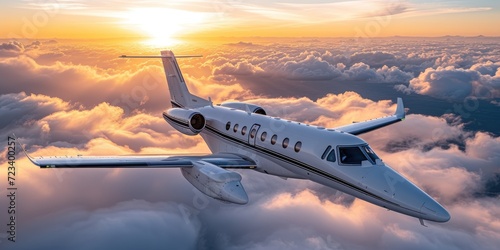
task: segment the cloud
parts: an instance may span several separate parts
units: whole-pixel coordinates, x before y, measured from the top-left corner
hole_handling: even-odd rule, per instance
[[[276,55],[268,56],[263,60],[244,59],[236,63],[227,62],[214,68],[212,72],[215,77],[222,75],[241,76],[271,77],[283,79],[305,81],[321,81],[339,79],[346,81],[363,81],[380,83],[383,82],[408,82],[413,76],[411,73],[403,72],[395,66],[389,67],[383,64],[380,69],[373,68],[363,62],[355,63],[349,67],[343,64],[341,61],[346,61],[341,58],[332,57],[331,53],[327,51],[322,56],[319,52],[313,51],[304,51],[297,55],[290,55],[280,58]],[[332,64],[333,61],[339,61],[338,63]]]
[[[430,224],[429,228],[421,227],[417,220],[388,211],[357,199],[346,202],[344,194],[305,180],[284,180],[259,173],[240,170],[244,185],[252,200],[247,206],[228,205],[205,197],[186,182],[177,169],[143,170],[84,169],[78,170],[43,170],[32,167],[24,168],[24,175],[31,177],[22,185],[27,194],[19,201],[28,204],[38,204],[36,210],[25,207],[20,208],[23,215],[20,222],[30,240],[21,242],[18,246],[28,249],[34,246],[53,246],[54,235],[63,236],[59,242],[61,247],[90,246],[86,239],[93,237],[92,246],[98,249],[113,246],[132,246],[143,243],[152,247],[163,246],[173,240],[181,246],[233,249],[282,248],[293,249],[364,248],[368,247],[385,248],[413,247],[442,248],[462,246],[492,248],[498,243],[498,232],[495,226],[498,201],[487,197],[476,197],[472,194],[481,190],[481,182],[497,170],[499,139],[483,133],[476,133],[466,139],[466,152],[455,147],[423,149],[418,146],[449,138],[460,138],[464,133],[460,125],[449,125],[445,119],[411,115],[405,122],[380,130],[366,138],[385,161],[439,199],[452,212],[452,224]],[[152,129],[148,134],[155,135],[155,129],[150,122],[156,120],[143,114],[125,116],[120,108],[104,103],[90,109],[72,110],[70,104],[48,96],[7,95],[14,102],[40,102],[52,108],[37,120],[48,122],[52,139],[61,130],[71,132],[41,148],[32,147],[32,155],[68,155],[125,154],[138,153],[128,146],[136,143],[133,135],[121,141],[112,135],[86,141],[82,147],[66,147],[85,130],[95,136],[107,130],[116,132]],[[329,95],[315,102],[307,99],[256,99],[252,102],[273,106],[273,111],[287,118],[324,125],[340,123],[357,117],[366,118],[392,112],[395,106],[387,101],[376,102],[363,98],[354,92],[340,95]],[[392,151],[384,151],[384,145],[392,140],[404,140],[411,137],[424,138],[413,147]],[[476,221],[476,212],[486,210],[487,220]],[[434,128],[443,129],[442,134],[427,138]],[[19,165],[31,166],[26,158],[19,158]],[[471,200],[474,205],[471,211],[463,208]],[[181,145],[187,144],[175,138],[169,138]],[[156,143],[143,138],[145,144]],[[178,147],[162,145],[168,149]],[[154,138],[164,142],[161,136]],[[88,185],[89,181],[100,185]],[[126,240],[118,240],[129,234]],[[293,111],[281,113],[283,109]],[[128,238],[135,240],[128,244]]]
[[[93,52],[95,48],[81,47],[61,47],[57,44],[49,44],[37,51],[21,55],[12,55],[0,61],[0,73],[3,78],[0,94],[24,92],[56,96],[66,101],[71,101],[88,107],[95,106],[103,102],[107,102],[124,110],[126,114],[142,109],[158,113],[168,108],[170,104],[165,99],[169,94],[161,62],[157,60],[138,60],[134,61],[116,58],[121,49],[111,49],[111,54],[105,46],[98,52]],[[212,91],[217,84],[206,84],[212,82],[204,77],[196,67],[189,71],[189,66],[184,74],[189,85],[193,85],[192,92],[208,97],[202,92],[219,93],[221,97],[212,96],[213,101],[218,101],[222,98],[244,97],[249,94],[236,82],[227,83],[219,88],[224,91]],[[183,58],[180,62],[184,71],[183,63],[190,62]],[[243,64],[238,70],[245,70]],[[222,96],[223,92],[231,92]]]
[[[17,41],[12,41],[6,42],[0,44],[0,58],[3,57],[14,57],[22,54],[27,53],[38,50],[42,44],[41,42],[37,40],[32,42],[29,44],[25,45],[24,43]]]
[[[412,91],[421,94],[449,100],[462,100],[468,97],[474,97],[488,99],[500,97],[500,74],[498,73],[493,76],[487,74],[483,75],[478,71],[471,69],[458,69],[452,66],[444,68],[439,66],[437,69],[428,68],[416,78],[412,79],[407,89],[400,85],[398,89],[404,92]],[[474,68],[484,70],[486,69],[476,65]]]
[[[255,74],[259,72],[260,72],[264,71],[258,67],[256,67],[246,62],[238,62],[238,63],[234,65],[230,63],[226,63],[219,67],[213,70],[215,75],[219,74],[238,75],[248,75]]]
[[[0,96],[0,112],[3,118],[0,124],[0,128],[5,129],[10,125],[19,126],[26,122],[33,120],[37,120],[56,111],[65,110],[72,108],[70,104],[58,98],[52,98],[47,96],[31,94],[30,96],[23,92],[16,94],[8,94]]]
[[[69,64],[58,62],[49,66],[41,65],[30,57],[22,56],[18,58],[10,58],[0,62],[0,72],[3,77],[3,84],[2,93],[17,92],[27,90],[34,93],[57,96],[65,100],[70,100],[90,106],[103,102],[109,102],[125,109],[129,112],[135,109],[147,107],[158,110],[165,109],[169,105],[162,101],[169,94],[165,83],[160,79],[161,69],[156,66],[148,66],[133,72],[124,71],[120,73],[108,72],[90,66]]]
[[[0,46],[0,57],[9,57],[18,55],[24,52],[25,48],[23,44],[21,43],[16,41],[12,41],[12,42],[5,43],[1,43]]]
[[[497,71],[500,67],[500,62],[492,63],[494,62],[488,61],[484,63],[479,63],[472,65],[470,69],[478,72],[482,75],[489,75],[493,77],[496,75],[497,75]]]
[[[353,54],[349,59],[353,62],[360,62],[365,63],[373,67],[382,67],[382,66],[394,63],[396,60],[396,56],[393,54],[386,52],[377,51],[375,52],[357,52]]]
[[[347,81],[351,80],[356,81],[361,81],[381,83],[390,83],[407,82],[413,78],[413,75],[410,73],[404,72],[395,66],[389,67],[385,65],[379,69],[371,69],[369,65],[360,62],[353,65],[348,69],[344,71],[344,77]]]
[[[307,180],[286,180],[252,171],[237,170],[243,177],[242,183],[250,196],[250,203],[243,206],[222,203],[206,197],[190,185],[177,169],[37,169],[21,154],[16,155],[23,193],[19,198],[19,232],[22,237],[14,248],[82,248],[107,249],[111,247],[134,248],[139,245],[150,248],[179,247],[209,249],[358,249],[373,248],[396,249],[495,249],[500,243],[498,194],[486,183],[497,178],[500,147],[499,137],[485,132],[467,130],[460,117],[445,115],[440,117],[412,113],[412,106],[405,121],[362,136],[386,163],[413,181],[438,200],[451,212],[452,220],[444,224],[427,222],[428,228],[422,227],[416,219],[392,212]],[[0,60],[3,93],[0,97],[0,135],[4,137],[14,131],[32,155],[108,155],[164,153],[178,154],[210,151],[199,137],[182,136],[168,125],[159,114],[168,97],[159,61],[114,60],[123,46],[137,53],[147,54],[152,51],[135,51],[129,43],[112,48],[107,45],[92,46],[79,43],[69,45],[65,42],[50,44],[42,41],[38,48],[25,55],[13,55]],[[497,73],[495,50],[483,45],[470,42],[412,40],[405,42],[395,40],[373,41],[369,49],[361,49],[348,41],[334,40],[338,47],[322,39],[306,50],[303,43],[264,43],[260,46],[223,46],[198,50],[207,57],[179,62],[192,92],[216,100],[239,99],[262,105],[270,115],[327,127],[333,127],[394,113],[395,103],[383,98],[369,99],[355,92],[325,93],[314,99],[294,88],[293,82],[310,88],[333,82],[346,83],[358,77],[360,82],[378,86],[409,82],[409,77],[434,66],[446,47],[451,54],[467,53],[462,57],[446,57],[437,63],[455,67],[441,70],[478,72],[479,81],[495,78]],[[133,91],[138,91],[131,107],[121,95],[132,97]],[[162,87],[146,89],[156,79]],[[139,90],[133,90],[137,85],[145,89],[147,97]],[[66,55],[51,57],[48,50]],[[0,171],[0,178],[6,179],[6,171]],[[277,89],[278,98],[268,97]],[[262,79],[269,79],[275,89],[268,85]],[[282,94],[285,89],[296,98]],[[252,84],[264,84],[259,88],[251,88]],[[315,80],[316,73],[324,80]],[[378,56],[383,63],[376,64]]]
[[[194,249],[200,233],[200,221],[189,221],[175,203],[151,203],[139,200],[132,200],[125,202],[121,202],[109,207],[92,210],[77,208],[69,209],[63,212],[56,212],[31,224],[25,232],[32,237],[28,240],[18,240],[15,245],[15,249],[30,249],[51,246],[51,249],[87,249],[91,247],[95,249],[108,249],[112,248],[131,249],[145,247],[149,249],[163,249],[167,246],[177,249]]]
[[[100,104],[90,109],[78,108],[73,105],[58,98],[53,98],[42,95],[27,95],[23,93],[16,94],[0,95],[1,112],[5,122],[0,123],[2,130],[1,134],[5,137],[14,133],[21,138],[26,138],[24,142],[28,148],[39,146],[53,145],[78,148],[84,150],[87,144],[95,138],[105,138],[111,142],[128,148],[127,152],[120,152],[129,154],[134,152],[153,152],[157,149],[164,149],[177,150],[183,148],[197,147],[198,143],[201,143],[200,139],[183,135],[178,133],[166,123],[162,117],[141,113],[133,114],[126,116],[122,108],[105,103]],[[103,155],[104,151],[94,151]],[[80,153],[73,151],[75,155]],[[206,151],[206,147],[201,149]]]
[[[237,43],[229,43],[224,45],[231,46],[240,46],[244,47],[251,46],[257,46],[251,42],[245,42],[241,41]]]

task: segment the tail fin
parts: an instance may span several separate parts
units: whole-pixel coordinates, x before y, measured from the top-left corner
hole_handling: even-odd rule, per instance
[[[167,82],[169,88],[171,99],[171,103],[173,107],[190,108],[194,108],[209,105],[210,103],[209,101],[199,97],[191,94],[188,89],[184,80],[183,76],[181,72],[175,56],[172,51],[168,50],[164,51],[161,51],[161,56],[129,56],[123,55],[122,58],[161,58],[162,60]],[[178,58],[199,57],[201,56],[177,56]]]

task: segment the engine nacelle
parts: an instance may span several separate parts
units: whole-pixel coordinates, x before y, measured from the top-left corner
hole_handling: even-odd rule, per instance
[[[221,104],[221,106],[226,107],[232,108],[245,111],[247,112],[254,113],[258,114],[265,115],[267,114],[265,110],[261,107],[257,105],[239,102],[225,102]]]
[[[189,135],[196,135],[204,129],[205,125],[205,119],[203,115],[199,112],[187,109],[177,108],[172,108],[163,113],[164,119],[172,126],[184,134]]]
[[[195,161],[192,168],[181,168],[181,171],[184,177],[194,186],[203,193],[213,198],[224,201],[239,204],[244,204],[248,203],[248,197],[240,181],[243,178],[238,173],[226,170],[210,163],[203,161]]]

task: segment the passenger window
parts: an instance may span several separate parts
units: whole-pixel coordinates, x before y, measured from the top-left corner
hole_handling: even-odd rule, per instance
[[[289,139],[287,138],[285,138],[282,143],[282,147],[285,148],[287,148],[289,144]]]
[[[233,130],[235,132],[239,131],[238,130],[238,124],[235,124]]]
[[[331,162],[335,162],[336,160],[335,150],[332,150],[328,155],[326,159],[326,160]]]
[[[321,157],[322,160],[325,159],[325,158],[330,150],[331,150],[332,147],[330,146],[328,146],[324,152]]]
[[[367,160],[366,156],[363,153],[359,147],[341,147],[340,146],[339,151],[340,162],[344,164],[352,164],[361,165],[361,162]]]
[[[246,134],[247,128],[248,127],[244,126],[241,131],[241,134],[244,135]]]
[[[277,135],[273,135],[271,139],[271,144],[274,145],[276,143],[277,139]]]
[[[261,135],[260,139],[262,140],[260,141],[265,141],[267,134],[267,132],[263,132]]]
[[[231,122],[227,122],[226,126],[226,130],[229,130],[231,126]]]
[[[298,153],[300,151],[302,144],[299,140],[295,145],[294,147],[294,151]]]

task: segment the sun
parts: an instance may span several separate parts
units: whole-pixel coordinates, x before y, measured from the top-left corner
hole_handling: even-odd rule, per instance
[[[203,13],[175,9],[161,8],[139,8],[137,9],[133,9],[126,13],[125,17],[126,19],[125,25],[142,34],[149,37],[151,42],[158,45],[165,44],[170,44],[180,35],[194,32],[200,29],[200,25],[207,19],[207,15]]]

